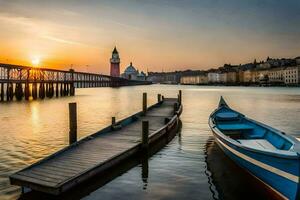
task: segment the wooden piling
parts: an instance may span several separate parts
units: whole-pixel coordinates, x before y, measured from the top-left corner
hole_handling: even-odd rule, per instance
[[[149,138],[148,140],[149,134],[149,121],[142,121],[142,149],[144,150],[148,150]]]
[[[112,117],[112,126],[115,125],[116,121],[116,118],[114,117]]]
[[[25,100],[29,100],[30,95],[30,91],[29,84],[28,82],[26,83],[25,84]]]
[[[1,98],[0,96],[1,101],[4,101],[4,83],[1,83]]]
[[[63,87],[63,83],[60,83],[60,95],[61,97],[64,96]]]
[[[176,113],[178,109],[178,103],[174,103],[174,113]]]
[[[13,83],[9,83],[8,85],[7,96],[7,101],[9,101],[13,100],[14,94]]]
[[[32,97],[35,101],[37,98],[37,83],[33,83],[32,86]]]
[[[182,92],[183,91],[179,90],[179,97],[178,102],[179,100],[179,105],[181,105],[182,101]]]
[[[147,109],[147,93],[143,93],[143,114],[146,115]]]
[[[69,143],[70,145],[77,141],[77,110],[76,103],[69,103],[69,125],[70,129],[69,134]]]
[[[39,90],[39,97],[40,99],[44,99],[45,97],[45,87],[44,83],[40,83]]]
[[[59,97],[59,83],[58,82],[56,83],[55,96],[58,97]]]
[[[159,104],[160,101],[161,103],[161,94],[158,94],[157,99]]]

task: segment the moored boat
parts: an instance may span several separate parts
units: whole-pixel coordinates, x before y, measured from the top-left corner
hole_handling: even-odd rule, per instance
[[[232,160],[251,174],[267,186],[273,194],[281,199],[300,199],[299,177],[300,169],[300,142],[294,137],[286,134],[269,126],[246,117],[246,116],[230,108],[222,97],[221,97],[218,108],[209,116],[209,125],[212,130],[218,145]]]

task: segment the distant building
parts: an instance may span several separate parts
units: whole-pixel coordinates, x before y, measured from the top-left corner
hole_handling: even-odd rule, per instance
[[[258,70],[259,69],[267,69],[271,67],[271,64],[268,62],[263,62],[257,65]]]
[[[132,64],[132,61],[128,67],[127,65],[127,67],[124,71],[124,72],[121,76],[124,78],[131,80],[136,80],[138,73],[138,72]]]
[[[284,83],[288,85],[298,85],[300,82],[299,80],[300,76],[300,66],[295,66],[291,67],[288,67],[283,70]]]
[[[270,69],[268,74],[269,82],[274,83],[280,83],[278,84],[284,83],[284,69],[281,67],[277,67],[279,68],[274,68]]]
[[[247,69],[249,70],[245,70],[243,73],[243,83],[253,83],[254,82],[253,79],[253,73],[251,69]]]
[[[149,72],[148,75],[147,80],[156,83],[174,84],[178,84],[180,82],[181,72]]]
[[[220,73],[219,74],[219,82],[222,83],[227,83],[227,73],[226,72],[222,72]]]
[[[296,65],[300,65],[300,56],[295,58],[296,64]]]
[[[207,74],[199,74],[197,75],[183,75],[180,79],[180,84],[197,85],[203,85],[208,84],[208,78]]]
[[[229,84],[236,84],[238,81],[238,74],[237,72],[232,70],[232,71],[227,72],[226,83]]]
[[[111,65],[110,68],[110,76],[115,77],[120,77],[120,59],[119,54],[116,48],[116,46],[113,50],[111,59],[110,60]]]
[[[208,73],[208,82],[211,83],[219,83],[220,81],[220,75],[218,71],[214,70],[210,70]]]
[[[131,80],[139,80],[143,81],[146,80],[146,74],[143,72],[142,71],[140,72],[132,65],[132,61],[129,66],[126,68],[124,72],[121,76],[121,77]]]
[[[137,75],[137,80],[141,81],[145,81],[147,77],[145,73],[142,71]]]

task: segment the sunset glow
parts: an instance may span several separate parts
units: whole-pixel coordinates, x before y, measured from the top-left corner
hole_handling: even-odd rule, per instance
[[[222,1],[197,0],[180,1],[176,0],[152,1],[89,1],[88,3],[80,1],[71,2],[58,0],[46,1],[27,0],[29,1],[1,1],[0,23],[1,29],[0,34],[1,50],[0,61],[5,62],[30,65],[36,63],[37,59],[28,59],[33,52],[39,52],[43,57],[42,65],[46,67],[66,69],[72,64],[75,70],[84,71],[88,64],[90,72],[109,74],[109,60],[113,47],[117,46],[120,53],[122,71],[128,66],[131,61],[141,70],[158,71],[169,71],[187,69],[206,69],[220,66],[226,63],[236,64],[250,62],[254,60],[265,60],[267,56],[274,57],[294,57],[299,56],[300,42],[300,29],[299,25],[300,15],[290,14],[299,12],[300,4],[298,0],[278,1],[240,1],[236,0]]]
[[[38,66],[40,63],[40,59],[38,58],[34,58],[33,60],[32,58],[32,63],[34,66]]]

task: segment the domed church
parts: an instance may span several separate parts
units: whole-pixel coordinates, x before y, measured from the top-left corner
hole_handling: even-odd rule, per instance
[[[126,68],[124,72],[121,76],[124,78],[131,80],[146,80],[146,76],[144,72],[139,73],[139,71],[132,65],[132,61],[129,66]]]

